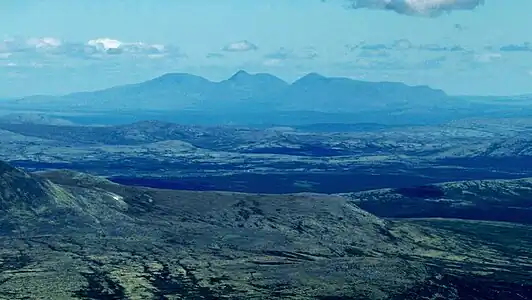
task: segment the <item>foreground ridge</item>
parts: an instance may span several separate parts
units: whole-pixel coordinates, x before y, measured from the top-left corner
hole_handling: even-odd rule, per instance
[[[1,263],[0,298],[19,299],[330,299],[430,299],[438,295],[448,299],[531,299],[532,286],[530,282],[532,242],[528,226],[506,223],[447,220],[415,220],[394,221],[381,219],[361,209],[344,197],[313,194],[272,195],[219,192],[185,192],[122,186],[97,177],[70,171],[51,171],[32,174],[0,164],[2,182],[0,195],[11,195],[2,199]]]

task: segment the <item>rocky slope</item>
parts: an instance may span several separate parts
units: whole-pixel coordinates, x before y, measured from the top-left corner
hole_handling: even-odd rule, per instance
[[[439,222],[424,221],[408,222],[386,221],[362,210],[343,197],[311,194],[269,195],[213,192],[189,192],[127,187],[81,173],[62,171],[28,174],[2,163],[0,178],[2,220],[0,260],[0,298],[7,299],[429,299],[443,295],[447,299],[532,299],[532,284],[529,277],[532,267],[530,263],[532,240],[527,226],[495,223]],[[507,245],[508,238],[521,240],[518,245]]]

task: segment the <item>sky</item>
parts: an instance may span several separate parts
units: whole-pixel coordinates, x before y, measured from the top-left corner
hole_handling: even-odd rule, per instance
[[[221,0],[99,0],[83,1],[61,0],[0,0],[0,97],[18,97],[37,94],[59,94],[100,89],[147,80],[171,72],[191,73],[216,81],[225,79],[241,69],[251,73],[268,72],[290,82],[310,72],[316,72],[326,76],[345,77],[370,81],[397,81],[412,85],[427,85],[458,95],[511,95],[532,93],[532,0]]]

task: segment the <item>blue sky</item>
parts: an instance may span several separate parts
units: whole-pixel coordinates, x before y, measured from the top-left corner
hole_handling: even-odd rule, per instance
[[[77,91],[92,90],[149,79],[168,72],[189,72],[214,80],[223,80],[241,68],[251,72],[270,72],[290,82],[309,72],[374,81],[400,81],[409,84],[424,84],[443,89],[451,94],[477,94],[492,95],[532,93],[532,0],[255,0],[99,0],[83,1],[61,0],[7,0],[0,3],[0,96],[18,96],[34,94],[59,94]]]

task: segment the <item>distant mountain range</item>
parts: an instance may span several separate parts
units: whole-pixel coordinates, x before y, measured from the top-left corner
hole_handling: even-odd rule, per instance
[[[255,111],[274,110],[288,111],[357,112],[363,110],[378,110],[404,107],[410,104],[425,106],[428,102],[434,104],[449,100],[448,96],[441,90],[431,88],[427,86],[409,86],[401,83],[383,82],[365,82],[346,78],[326,77],[315,73],[311,73],[290,84],[270,74],[250,74],[244,71],[239,71],[228,79],[218,82],[211,81],[199,76],[182,73],[171,73],[140,83],[114,87],[98,91],[75,93],[62,96],[33,96],[8,102],[37,107],[59,107],[72,109],[109,110],[141,110],[145,111],[192,110],[209,111],[213,110],[242,111]]]
[[[94,115],[86,119],[68,118],[81,123],[125,123],[152,119],[191,124],[224,124],[247,125],[255,124],[278,125],[301,125],[319,123],[342,123],[418,124],[439,123],[469,117],[495,117],[530,116],[529,108],[532,103],[532,97],[525,96],[507,97],[461,97],[447,95],[444,91],[426,86],[414,86],[393,82],[369,82],[337,77],[327,77],[314,73],[308,74],[290,84],[273,75],[264,73],[252,74],[245,71],[239,71],[228,79],[216,82],[195,75],[183,73],[170,73],[141,83],[119,86],[97,91],[74,93],[62,96],[33,96],[0,102],[0,109],[10,111],[33,111],[61,113],[81,112]]]

